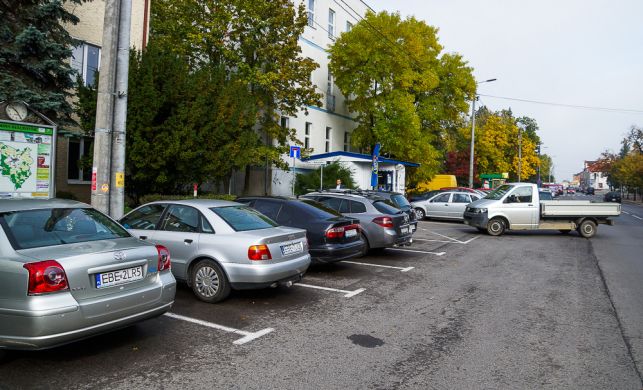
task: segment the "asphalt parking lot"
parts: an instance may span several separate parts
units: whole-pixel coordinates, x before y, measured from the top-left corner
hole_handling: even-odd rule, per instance
[[[363,258],[310,268],[301,284],[273,289],[233,292],[228,300],[213,306],[196,300],[187,286],[179,286],[174,307],[170,314],[112,333],[42,352],[6,352],[0,355],[0,389],[46,387],[87,388],[197,388],[210,387],[239,388],[561,388],[636,388],[638,380],[594,260],[587,255],[591,252],[591,241],[574,236],[541,233],[519,233],[493,238],[459,223],[422,221],[410,247],[386,249]]]

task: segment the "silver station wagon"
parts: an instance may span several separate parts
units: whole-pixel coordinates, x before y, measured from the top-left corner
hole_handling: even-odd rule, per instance
[[[195,199],[179,201],[162,201],[145,204],[127,214],[120,221],[130,232],[141,239],[166,246],[172,255],[172,271],[177,279],[187,282],[197,297],[206,302],[213,303],[225,299],[232,289],[252,289],[288,285],[300,281],[311,262],[305,230],[281,226],[257,211],[239,203],[219,200]]]
[[[0,349],[42,349],[56,346],[122,327],[163,314],[171,308],[176,294],[176,282],[171,272],[170,256],[166,248],[145,243],[133,237],[122,227],[108,217],[85,204],[66,200],[9,199],[0,201]]]

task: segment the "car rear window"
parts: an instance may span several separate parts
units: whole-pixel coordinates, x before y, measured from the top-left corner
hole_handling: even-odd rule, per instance
[[[401,208],[406,206],[410,206],[410,204],[406,198],[403,195],[399,194],[393,194],[391,197],[391,199],[397,206]]]
[[[303,200],[299,201],[301,209],[311,216],[320,219],[326,219],[340,217],[343,215],[328,207],[323,204],[316,201],[310,200]]]
[[[88,208],[50,208],[46,209],[29,210],[0,213],[0,222],[14,249],[26,249],[109,239],[131,237],[127,231],[108,217],[94,209]]]
[[[225,207],[214,207],[210,209],[236,231],[244,231],[264,229],[280,226],[268,217],[246,206],[227,206]]]
[[[390,202],[385,200],[378,200],[373,202],[373,206],[379,211],[382,213],[387,214],[397,214],[401,212],[402,211]]]

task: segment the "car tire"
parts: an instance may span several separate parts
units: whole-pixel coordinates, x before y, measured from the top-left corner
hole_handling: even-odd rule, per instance
[[[364,234],[362,233],[361,232],[361,237],[365,244],[362,250],[360,258],[361,257],[363,257],[367,255],[371,251],[368,240]]]
[[[487,233],[492,236],[499,236],[503,234],[506,228],[504,220],[500,218],[493,218],[488,222],[487,227]]]
[[[225,274],[219,265],[213,260],[206,259],[200,261],[192,268],[191,277],[191,283],[194,294],[201,300],[208,303],[215,303],[224,300],[230,294],[230,284]]]
[[[425,217],[426,216],[424,210],[420,208],[416,208],[415,211],[416,216],[417,220],[423,220]]]
[[[583,220],[577,229],[579,233],[582,237],[589,238],[593,237],[595,234],[597,230],[597,224],[590,220]]]

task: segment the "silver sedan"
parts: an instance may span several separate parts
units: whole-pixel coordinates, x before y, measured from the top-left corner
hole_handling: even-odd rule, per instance
[[[463,215],[467,205],[473,201],[480,199],[480,195],[468,192],[460,191],[439,192],[429,199],[412,202],[411,205],[415,209],[417,218],[420,219],[428,218],[449,219],[463,220]]]
[[[125,326],[142,320],[160,315],[169,310],[174,302],[176,282],[170,270],[170,257],[166,248],[142,242],[132,236],[122,227],[108,217],[93,209],[88,205],[72,201],[23,199],[19,200],[0,200],[0,349],[40,349],[52,347]]]
[[[200,199],[196,200],[152,202],[139,207],[122,218],[120,222],[133,234],[141,239],[166,246],[172,255],[173,266],[172,271],[177,279],[187,282],[197,297],[206,302],[213,303],[225,299],[232,289],[247,289],[275,287],[281,284],[289,285],[300,280],[311,263],[305,230],[281,226],[255,210],[236,202]]]

